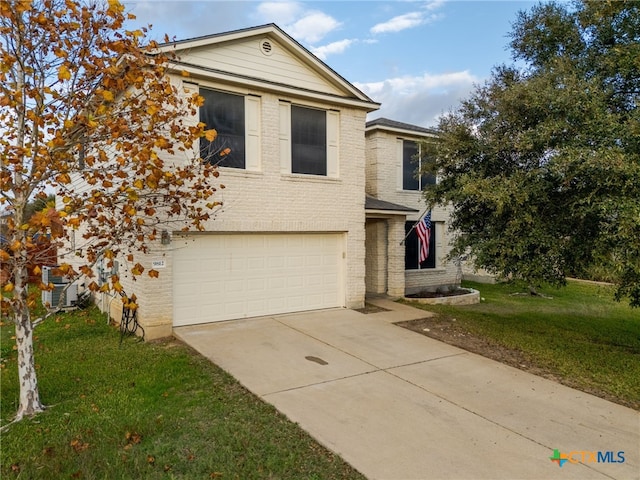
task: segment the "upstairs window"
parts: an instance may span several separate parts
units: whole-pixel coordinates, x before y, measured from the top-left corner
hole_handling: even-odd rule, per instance
[[[327,176],[327,124],[325,111],[292,105],[291,110],[291,161],[292,173],[319,175]]]
[[[422,157],[419,144],[415,141],[401,140],[402,144],[402,189],[409,191],[420,191],[428,185],[436,183],[436,177],[432,174],[426,174],[418,175],[422,168]]]
[[[313,108],[292,104],[285,101],[280,101],[280,131],[279,135],[281,164],[281,174],[300,174],[338,178],[339,130],[340,113],[336,111]]]
[[[206,124],[206,129],[213,129],[217,130],[217,136],[213,142],[209,142],[206,138],[200,138],[200,157],[206,161],[214,159],[218,166],[244,169],[246,164],[245,155],[245,100],[243,96],[207,89],[200,89],[200,94],[205,100],[204,104],[200,109],[200,121]],[[226,148],[230,148],[230,153],[222,157],[216,155]]]

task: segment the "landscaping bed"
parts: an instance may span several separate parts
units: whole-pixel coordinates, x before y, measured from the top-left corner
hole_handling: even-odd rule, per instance
[[[480,295],[479,290],[463,288],[457,288],[451,290],[431,292],[427,291],[414,294],[410,294],[405,297],[406,300],[412,301],[424,304],[437,305],[472,305],[480,302]]]

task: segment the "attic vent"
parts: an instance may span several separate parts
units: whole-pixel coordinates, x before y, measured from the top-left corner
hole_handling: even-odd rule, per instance
[[[260,42],[260,49],[263,54],[268,56],[272,55],[273,47],[270,41],[265,39]]]

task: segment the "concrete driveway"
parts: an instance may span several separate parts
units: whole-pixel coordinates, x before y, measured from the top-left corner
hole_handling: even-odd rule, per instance
[[[426,317],[428,313],[382,299],[374,302],[392,311],[370,314],[341,309],[260,318],[176,328],[176,336],[235,377],[245,387],[275,407],[370,479],[640,479],[640,413],[395,326],[392,322]],[[570,459],[561,466],[550,459],[555,450]]]

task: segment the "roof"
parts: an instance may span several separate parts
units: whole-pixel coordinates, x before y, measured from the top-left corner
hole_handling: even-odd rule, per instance
[[[259,36],[270,36],[282,43],[285,48],[318,74],[341,88],[355,101],[360,105],[366,106],[368,111],[377,110],[381,105],[373,100],[308,50],[274,23],[263,25],[180,40],[159,44],[158,51],[163,52],[172,52],[187,51],[200,47],[206,47],[233,41],[244,40]],[[170,62],[181,67],[196,67],[198,66],[182,63],[179,58]],[[220,72],[205,68],[200,69],[209,73],[224,73],[231,75],[235,72]],[[247,81],[256,79],[246,78]]]
[[[394,131],[401,133],[426,134],[430,136],[434,136],[438,134],[437,130],[433,129],[396,121],[382,117],[366,122],[366,130],[382,129]]]
[[[221,32],[184,39],[158,44],[159,50],[166,50],[170,47],[189,48],[216,43],[221,40],[226,41],[230,39],[241,38],[254,35],[256,33],[262,33],[266,30],[272,29],[276,29],[296,43],[296,41],[274,23],[267,24],[229,31]]]
[[[381,200],[366,194],[365,205],[365,210],[373,210],[391,212],[405,213],[409,213],[418,212],[418,210],[408,207],[390,202]]]

